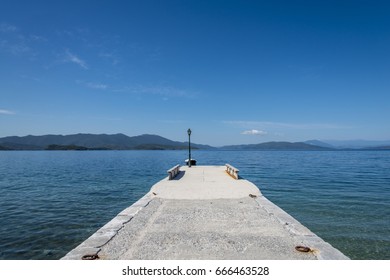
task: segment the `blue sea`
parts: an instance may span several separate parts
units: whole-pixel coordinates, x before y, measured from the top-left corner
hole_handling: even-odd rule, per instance
[[[166,170],[177,164],[182,164],[187,157],[186,151],[0,151],[0,259],[59,259],[110,220],[123,209],[135,202],[147,192],[153,184],[167,176]],[[200,165],[223,165],[227,162],[240,169],[240,175],[256,184],[266,197],[285,210],[318,235],[352,259],[390,259],[390,152],[384,151],[199,151],[193,151],[193,155]]]

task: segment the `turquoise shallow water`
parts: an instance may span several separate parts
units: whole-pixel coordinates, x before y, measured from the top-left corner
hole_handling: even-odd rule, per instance
[[[166,170],[184,160],[187,156],[186,151],[2,151],[0,155],[0,259],[56,259],[60,258],[110,220],[119,212],[137,200],[147,192],[153,184],[166,176]],[[193,151],[194,156],[201,165],[221,165],[229,163],[240,169],[240,175],[256,184],[269,199],[292,215],[314,232],[353,259],[390,259],[390,152],[382,151],[287,152],[277,151]]]

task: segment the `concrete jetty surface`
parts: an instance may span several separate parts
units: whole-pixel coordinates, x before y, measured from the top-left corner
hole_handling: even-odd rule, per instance
[[[345,255],[320,238],[262,195],[260,191],[253,183],[241,178],[236,180],[227,173],[224,166],[194,166],[190,167],[180,167],[180,171],[176,177],[170,180],[166,178],[155,184],[144,197],[120,213],[116,217],[61,259],[108,259],[112,260],[125,259],[196,259],[200,260],[215,259],[259,259],[280,260],[348,259]],[[297,245],[311,250],[307,252],[297,251]]]

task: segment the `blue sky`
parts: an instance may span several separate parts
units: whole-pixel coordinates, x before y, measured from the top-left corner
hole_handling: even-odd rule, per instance
[[[13,1],[2,1],[0,12],[0,136],[87,133],[123,133],[130,136],[145,134],[157,134],[173,140],[183,141],[187,139],[186,130],[190,127],[193,131],[192,142],[215,145],[254,143],[273,141],[302,141],[312,139],[349,139],[390,140],[390,4],[384,1],[144,1]]]

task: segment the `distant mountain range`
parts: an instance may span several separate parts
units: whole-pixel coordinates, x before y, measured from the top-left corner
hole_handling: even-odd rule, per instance
[[[327,148],[339,150],[390,150],[390,141],[378,141],[358,140],[348,140],[350,141],[344,140],[345,141],[339,140],[328,140],[324,141],[312,140],[308,140],[310,141],[305,141],[305,143],[313,145],[315,145]]]
[[[314,145],[302,142],[267,142],[263,143],[255,144],[225,146],[220,149],[229,150],[331,150],[331,148],[324,147],[322,146]]]
[[[0,138],[0,150],[181,150],[188,149],[188,142],[183,142],[173,141],[160,136],[147,134],[130,137],[123,134],[74,134],[72,135],[53,135],[33,136],[31,135],[22,137],[14,136]],[[374,149],[381,150],[390,150],[390,141],[368,141],[358,140],[349,142],[353,144],[348,146],[346,142],[329,141],[325,142],[317,140],[310,140],[303,142],[269,142],[256,144],[236,145],[223,146],[218,148],[206,145],[191,143],[192,149],[213,150],[219,149],[226,150],[273,150],[316,151],[348,149],[370,150]]]
[[[180,142],[167,139],[157,135],[151,135],[145,134],[143,135],[130,137],[123,134],[115,134],[111,135],[103,134],[75,134],[73,135],[54,135],[32,136],[31,135],[22,137],[15,136],[0,138],[0,150],[138,150],[167,150],[188,149],[188,142]],[[210,146],[191,143],[192,148],[197,149],[214,149]]]
[[[390,146],[390,141],[380,141],[358,140],[326,140],[322,141],[314,140],[304,142],[306,143],[333,148],[342,149],[366,149],[383,147]]]

